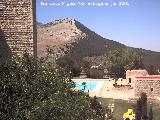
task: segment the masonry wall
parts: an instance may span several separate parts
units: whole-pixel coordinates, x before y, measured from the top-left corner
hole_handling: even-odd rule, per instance
[[[134,77],[140,76],[144,76],[149,75],[147,71],[145,70],[127,70],[126,73],[126,82],[127,82],[132,86],[133,86],[133,82],[132,82]]]
[[[134,92],[135,96],[135,97],[139,97],[142,92],[148,93],[147,94],[147,96],[150,97],[156,97],[154,96],[160,97],[160,80],[135,80],[134,83],[135,94]]]
[[[0,27],[4,33],[5,38],[12,52],[12,54],[16,54],[20,56],[21,56],[24,51],[26,50],[31,54],[36,56],[37,45],[36,36],[36,0],[0,0]]]
[[[128,79],[132,77],[133,75],[135,77],[140,76],[144,76],[149,75],[147,71],[145,70],[127,70],[126,73],[126,79]]]

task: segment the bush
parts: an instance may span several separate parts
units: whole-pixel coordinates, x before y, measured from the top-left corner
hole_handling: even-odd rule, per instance
[[[103,120],[104,116],[100,114],[96,114],[96,111],[90,106],[91,99],[88,95],[83,92],[79,91],[76,92],[72,90],[76,85],[71,81],[69,76],[67,72],[66,72],[61,68],[55,65],[50,63],[46,63],[43,59],[39,60],[32,57],[25,53],[22,58],[13,58],[2,65],[0,65],[0,120],[9,120],[13,119],[18,120],[85,120],[89,120],[93,119],[94,120],[98,119],[99,120]]]
[[[104,74],[103,70],[101,69],[93,68],[89,70],[91,71],[90,72],[89,77],[96,79],[102,79]]]

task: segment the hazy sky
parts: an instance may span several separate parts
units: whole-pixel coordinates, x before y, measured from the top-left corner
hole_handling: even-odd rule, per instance
[[[142,48],[150,50],[159,51],[160,53],[160,0],[37,0],[37,21],[44,23],[50,22],[59,19],[67,18],[67,17],[76,19],[89,28],[104,37],[112,40],[117,41],[131,47]],[[96,3],[101,2],[104,4],[100,7],[91,5],[91,6],[86,5],[89,3],[93,3],[94,2]],[[127,2],[130,4],[125,6],[120,6],[118,3],[123,1]],[[72,6],[68,7],[67,8],[66,3],[70,3],[71,2],[75,3],[76,6]],[[80,5],[80,3],[83,3],[84,1],[85,5]],[[61,4],[60,6],[53,5],[56,4]],[[116,2],[118,4],[114,5],[112,4]],[[47,5],[41,4],[43,3],[47,3]],[[49,3],[53,3],[50,6]]]

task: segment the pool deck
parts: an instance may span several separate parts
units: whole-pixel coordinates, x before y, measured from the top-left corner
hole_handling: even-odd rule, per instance
[[[89,92],[89,95],[93,97],[94,96],[100,97],[107,98],[119,99],[128,100],[133,97],[133,89],[120,89],[114,88],[113,83],[114,85],[114,80],[108,79],[93,79],[88,78],[84,79],[71,79],[75,82],[98,82],[95,90]]]

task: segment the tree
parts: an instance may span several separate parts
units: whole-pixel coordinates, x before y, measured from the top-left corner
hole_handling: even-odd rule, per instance
[[[21,57],[23,58],[14,57],[5,63],[0,65],[0,120],[9,120],[13,119],[20,120],[85,120],[89,119],[97,120],[95,119],[103,120],[104,115],[97,115],[95,111],[91,106],[91,98],[86,94],[82,91],[78,91],[76,92],[72,89],[76,86],[70,78],[68,72],[56,65],[49,62],[45,62],[44,59],[36,59],[26,53]]]
[[[159,74],[158,71],[159,67],[156,65],[147,65],[146,68],[149,74],[151,75],[155,75]]]
[[[101,114],[101,111],[102,107],[98,101],[96,96],[94,96],[92,100],[91,98],[91,105],[92,109],[96,110],[96,114]]]
[[[125,70],[132,69],[136,69],[143,68],[142,56],[135,50],[131,48],[123,48],[119,49],[109,52],[109,54],[107,55],[105,60],[103,64],[104,68],[108,69],[111,73],[115,74],[116,77],[125,77]]]
[[[150,107],[149,114],[149,119],[147,120],[153,120],[153,114],[152,107]]]
[[[136,120],[142,120],[140,119],[147,120],[148,119],[147,114],[147,97],[146,93],[141,93],[141,95],[139,99],[137,100],[136,109]]]
[[[107,108],[102,106],[98,100],[98,99],[95,95],[91,100],[91,108],[95,110],[97,116],[101,116],[98,120],[100,119],[105,120],[113,120],[113,116],[110,109]],[[107,117],[106,115],[107,113]]]
[[[102,79],[104,74],[104,70],[99,68],[92,68],[91,70],[90,68],[89,77],[91,78],[98,79]]]
[[[64,70],[72,73],[72,76],[77,76],[80,72],[80,67],[79,69],[76,65],[75,67],[75,63],[71,58],[67,57],[61,57],[63,58],[59,58],[57,61],[57,63],[60,67],[66,69]]]
[[[137,99],[136,110],[136,120],[141,120],[142,114],[142,106],[140,98],[138,101]]]
[[[142,93],[141,95],[141,99],[140,97],[142,104],[142,118],[143,120],[147,120],[148,116],[147,118],[147,97],[146,93]]]

